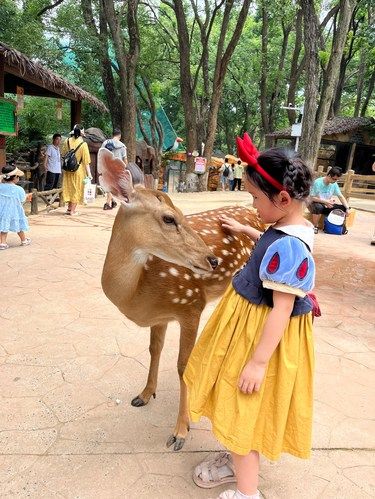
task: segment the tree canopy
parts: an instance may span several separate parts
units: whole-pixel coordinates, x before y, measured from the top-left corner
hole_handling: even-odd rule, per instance
[[[151,135],[145,139],[160,150],[163,139],[156,114],[162,106],[178,135],[184,138],[188,153],[194,150],[210,156],[215,150],[234,152],[236,136],[246,130],[263,146],[266,134],[294,123],[295,113],[281,108],[290,103],[300,106],[305,101],[311,58],[306,43],[307,26],[303,0],[276,0],[272,2],[243,0],[59,0],[3,0],[0,4],[0,40],[34,58],[106,102],[111,114],[106,116],[85,105],[83,115],[84,125],[102,127],[107,134],[114,125],[122,127],[127,141],[134,142],[136,123],[142,131],[142,111],[149,111]],[[327,116],[370,116],[374,114],[375,49],[374,34],[375,7],[371,0],[332,0],[314,2],[316,54],[316,93],[327,96]],[[31,99],[20,118],[26,135],[47,134],[47,122],[57,128],[55,105],[42,104],[40,100]],[[347,27],[341,21],[346,3],[351,4]],[[68,108],[64,109],[61,128],[68,128]],[[344,37],[342,52],[337,52],[339,33]],[[332,81],[328,79],[332,70],[336,72]]]

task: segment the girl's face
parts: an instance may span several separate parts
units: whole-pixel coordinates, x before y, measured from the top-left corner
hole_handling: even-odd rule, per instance
[[[275,196],[275,198],[271,200],[264,192],[252,183],[245,176],[245,182],[244,182],[246,190],[253,196],[253,206],[257,211],[260,218],[266,223],[274,223],[280,220],[285,214],[285,200],[283,196],[283,192]],[[289,199],[290,200],[289,194],[284,193]]]

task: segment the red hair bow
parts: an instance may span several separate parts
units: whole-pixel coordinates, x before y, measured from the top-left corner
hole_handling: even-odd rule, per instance
[[[249,135],[245,132],[243,136],[243,139],[239,137],[236,138],[237,148],[237,153],[241,160],[247,163],[251,167],[255,169],[261,176],[277,189],[280,191],[285,190],[285,187],[268,173],[258,164],[257,159],[259,155],[259,152],[256,147],[253,143]]]

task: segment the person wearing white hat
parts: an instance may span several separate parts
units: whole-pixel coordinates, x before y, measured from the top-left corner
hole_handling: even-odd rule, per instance
[[[2,170],[0,177],[1,181],[0,186],[0,250],[4,250],[8,249],[7,238],[9,232],[16,232],[21,240],[21,246],[28,246],[32,240],[26,237],[25,232],[29,230],[28,222],[22,204],[26,201],[27,197],[25,192],[20,186],[16,185],[20,177],[25,174],[13,165],[6,165]]]
[[[63,145],[63,154],[67,154],[69,151],[73,151],[79,167],[74,171],[64,171],[62,187],[63,187],[63,198],[65,203],[68,203],[66,215],[78,215],[76,209],[77,205],[83,203],[84,193],[84,183],[85,177],[91,180],[92,178],[90,167],[90,155],[87,143],[83,141],[84,129],[81,125],[76,124],[71,133],[73,136],[68,138]]]

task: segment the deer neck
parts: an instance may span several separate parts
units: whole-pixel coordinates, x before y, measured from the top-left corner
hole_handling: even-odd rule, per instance
[[[144,270],[144,265],[148,258],[148,254],[140,249],[133,236],[135,230],[142,230],[141,226],[137,228],[131,223],[131,218],[124,213],[124,209],[120,208],[115,220],[102,274],[102,284],[105,294],[118,306],[131,301],[136,294],[139,283]]]

